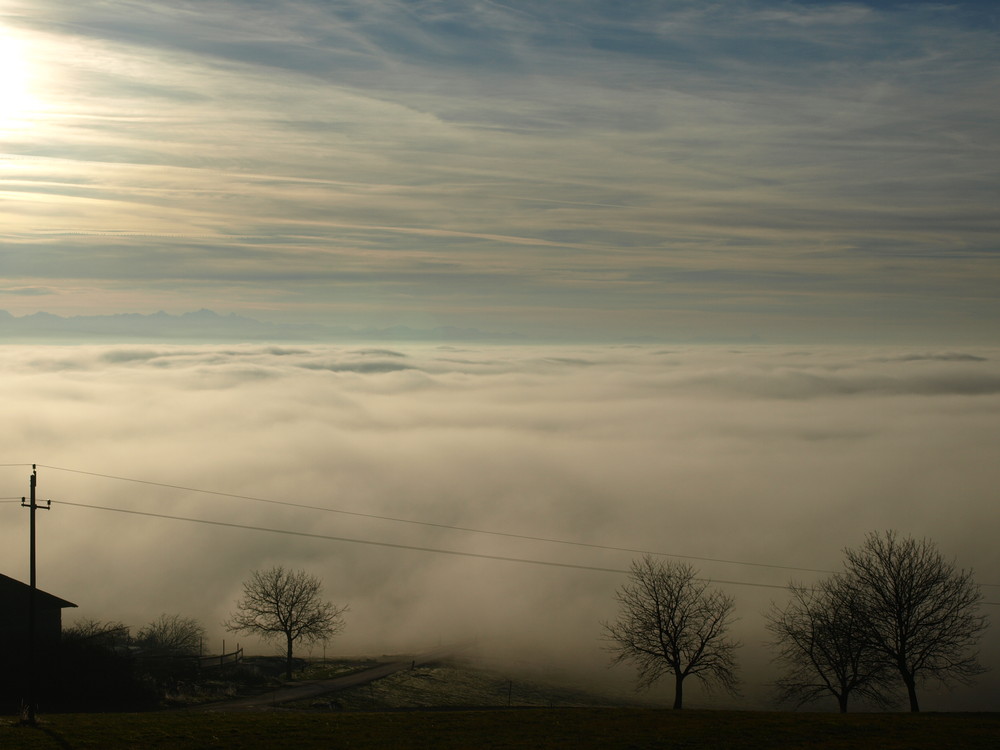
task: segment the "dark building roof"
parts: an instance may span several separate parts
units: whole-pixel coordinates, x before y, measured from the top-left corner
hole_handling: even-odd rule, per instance
[[[29,599],[30,586],[0,573],[0,606],[4,605],[27,608]],[[77,607],[77,605],[36,588],[36,605],[39,610],[48,610]]]

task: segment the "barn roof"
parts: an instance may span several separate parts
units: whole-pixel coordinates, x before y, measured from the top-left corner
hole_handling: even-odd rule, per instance
[[[30,586],[0,573],[0,606],[28,607]],[[47,610],[77,607],[77,605],[36,588],[36,606],[41,610]]]

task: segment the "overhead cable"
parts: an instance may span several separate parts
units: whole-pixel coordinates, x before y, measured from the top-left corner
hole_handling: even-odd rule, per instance
[[[100,473],[39,464],[43,468],[115,480],[211,495],[228,498],[317,511],[442,529],[540,542],[635,554],[644,554],[717,563],[814,573],[831,574],[835,571],[793,566],[695,556],[553,538],[489,530],[359,512],[295,502],[270,499],[133,478],[117,476]]]
[[[314,533],[249,525],[118,508],[60,500],[53,500],[55,504],[156,518],[197,523],[222,527],[294,536],[329,541],[341,542],[432,553],[509,562],[619,574],[629,574],[630,570],[552,561],[530,559],[427,547],[319,534]],[[697,578],[697,580],[718,584],[740,585],[785,590],[786,586],[779,585],[717,579]]]

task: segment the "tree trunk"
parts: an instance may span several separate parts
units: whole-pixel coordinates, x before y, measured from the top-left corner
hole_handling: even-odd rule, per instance
[[[673,709],[678,710],[682,709],[683,705],[683,682],[684,676],[680,674],[675,674],[675,693]]]
[[[290,635],[286,635],[287,648],[286,655],[286,677],[289,682],[292,678],[293,656],[293,640]]]
[[[842,693],[837,695],[840,713],[848,713],[848,694],[846,691]]]
[[[907,689],[911,712],[919,712],[920,710],[915,687],[915,680],[911,674],[903,673],[903,679]]]

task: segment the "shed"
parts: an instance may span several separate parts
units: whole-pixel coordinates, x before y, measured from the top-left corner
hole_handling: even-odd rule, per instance
[[[28,633],[30,586],[0,573],[0,648],[8,655],[24,648]],[[60,641],[62,629],[61,612],[64,608],[76,607],[77,605],[36,588],[36,643],[40,649],[55,648]]]

